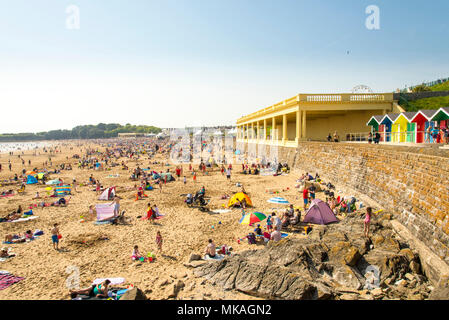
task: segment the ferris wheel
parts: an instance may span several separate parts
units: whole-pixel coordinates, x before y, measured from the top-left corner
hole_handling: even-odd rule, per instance
[[[365,85],[359,85],[357,86],[352,89],[352,93],[373,93],[372,89],[369,87]]]

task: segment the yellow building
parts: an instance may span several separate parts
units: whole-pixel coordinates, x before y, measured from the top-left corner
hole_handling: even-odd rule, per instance
[[[272,144],[289,147],[297,147],[299,142],[305,140],[325,140],[330,132],[331,136],[336,130],[341,140],[346,140],[346,134],[368,132],[366,121],[375,115],[404,111],[393,98],[393,93],[386,93],[364,94],[299,94],[294,97],[248,115],[244,116],[237,120],[237,142]]]

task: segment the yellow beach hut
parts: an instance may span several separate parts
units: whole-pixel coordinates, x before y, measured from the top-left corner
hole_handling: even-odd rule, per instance
[[[392,142],[406,142],[407,138],[407,132],[408,126],[411,121],[409,118],[410,118],[408,114],[401,113],[397,118],[392,124]]]

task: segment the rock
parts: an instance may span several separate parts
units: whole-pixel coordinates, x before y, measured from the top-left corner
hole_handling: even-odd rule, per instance
[[[359,279],[364,277],[363,276],[356,274],[359,272],[349,266],[345,266],[337,269],[334,273],[334,280],[338,282],[340,285],[357,290],[362,289],[363,285]]]
[[[342,262],[350,266],[355,266],[360,258],[361,256],[357,248],[351,245],[351,243],[346,241],[340,241],[335,244],[331,249],[328,254],[331,261],[335,261]]]
[[[401,254],[405,255],[408,259],[409,261],[413,261],[415,259],[415,255],[412,251],[412,250],[408,248],[403,248],[405,249],[400,250],[399,254]]]
[[[441,279],[437,285],[432,291],[429,297],[430,300],[448,300],[449,298],[449,281],[446,279]]]
[[[195,261],[202,260],[202,256],[198,254],[191,254],[191,255],[188,261],[189,263],[193,261]]]
[[[406,280],[408,280],[410,282],[414,280],[415,280],[415,278],[412,274],[408,273],[406,274],[404,275],[406,276],[404,276]]]
[[[133,300],[147,300],[147,298],[145,294],[138,288],[134,287],[134,288],[129,290],[124,293],[120,299],[120,301]]]
[[[423,296],[420,294],[413,294],[415,295],[410,295],[408,296],[408,300],[424,300]]]
[[[173,283],[173,280],[169,279],[165,279],[164,281],[163,279],[159,285],[159,287],[163,287],[170,284],[171,283]]]
[[[409,267],[412,272],[416,274],[420,274],[421,272],[421,265],[417,262],[413,260],[413,261],[410,262]]]
[[[200,260],[198,261],[195,260],[189,263],[184,263],[184,266],[188,268],[196,268],[201,266],[209,262],[204,260]]]
[[[383,297],[384,295],[384,293],[381,288],[376,288],[372,290],[371,290],[370,294],[374,297],[376,298]]]
[[[207,280],[218,291],[235,290],[254,297],[273,300],[280,299],[307,300],[344,299],[350,300],[361,299],[388,299],[392,298],[407,299],[419,282],[410,266],[412,261],[419,263],[419,257],[415,256],[411,250],[400,250],[400,245],[391,229],[376,226],[373,230],[372,240],[375,248],[369,250],[370,242],[362,237],[363,223],[358,215],[353,214],[336,224],[314,228],[315,238],[308,237],[299,239],[287,238],[257,250],[248,250],[219,261],[191,261],[184,265],[193,269],[193,274],[197,277],[202,277],[201,285],[205,285]],[[364,287],[375,290],[374,295],[360,290]],[[404,278],[397,286],[392,286],[396,280]],[[427,283],[425,278],[421,278],[423,285]]]
[[[321,283],[317,283],[317,300],[328,300],[334,297],[334,294],[331,287],[329,287],[326,285]]]
[[[357,294],[343,294],[340,296],[340,300],[357,300],[359,299],[359,295]]]
[[[180,280],[178,280],[177,283],[174,284],[172,288],[172,291],[168,297],[169,299],[171,298],[176,299],[179,293],[181,289],[182,290],[185,286],[184,282]]]

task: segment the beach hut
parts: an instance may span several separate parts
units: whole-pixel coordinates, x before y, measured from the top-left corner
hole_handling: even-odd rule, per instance
[[[372,116],[366,124],[367,127],[372,127],[371,132],[374,132],[372,133],[379,131],[380,122],[381,122],[384,116]]]
[[[392,142],[414,142],[415,138],[415,132],[414,128],[416,123],[411,123],[411,120],[416,113],[417,112],[405,112],[398,115],[397,119],[392,123]],[[409,135],[409,130],[414,133]]]
[[[434,114],[431,120],[437,122],[437,125],[441,128],[447,128],[449,125],[449,107],[442,107]]]
[[[396,120],[399,116],[399,114],[391,113],[389,113],[384,116],[379,126],[383,126],[384,127],[380,128],[384,134],[384,138],[382,140],[386,142],[390,142],[393,140],[391,139],[392,133],[392,125]]]
[[[416,143],[424,143],[425,141],[425,132],[430,123],[432,118],[437,112],[437,110],[419,110],[412,119],[411,122],[416,124],[415,128],[416,132]]]

